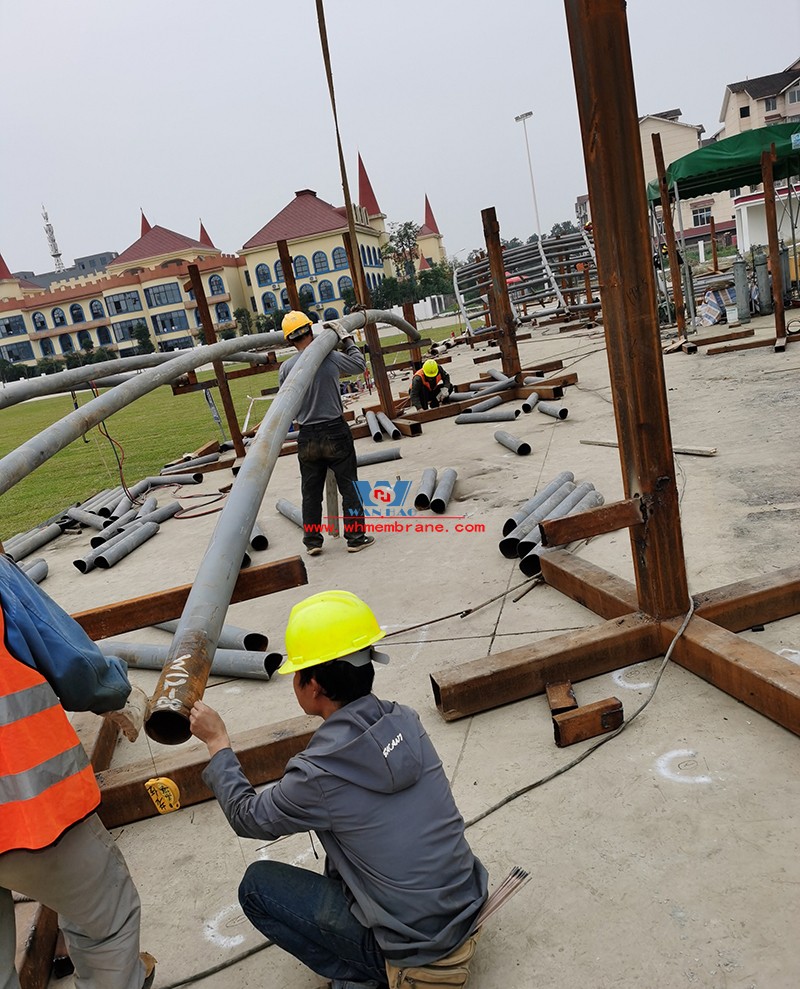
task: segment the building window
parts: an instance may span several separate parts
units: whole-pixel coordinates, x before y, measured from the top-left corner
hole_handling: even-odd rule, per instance
[[[105,313],[102,304],[99,300],[92,300],[90,303],[90,311],[92,319],[101,319],[105,317]]]
[[[293,264],[295,276],[297,278],[301,278],[308,277],[309,273],[309,266],[306,256],[300,255],[293,259]]]
[[[287,311],[290,307],[288,296],[288,292],[286,288],[282,289],[280,294],[281,300],[281,307]]]
[[[32,316],[33,326],[35,331],[39,331],[46,330],[47,326],[45,316],[40,312],[35,312]]]
[[[792,89],[787,92],[786,99],[788,104],[796,104],[800,103],[800,86]]]
[[[54,326],[66,326],[66,319],[63,310],[60,308],[56,308],[52,310],[52,318]]]
[[[323,319],[327,321],[330,320],[334,320],[339,318],[339,314],[337,310],[333,307],[325,308],[323,315]]]
[[[226,302],[221,302],[216,305],[216,315],[218,323],[229,322],[231,321],[231,316],[229,307]]]
[[[314,290],[310,284],[303,284],[299,290],[299,298],[301,305],[306,307],[315,303]]]
[[[261,299],[264,312],[267,313],[277,309],[278,307],[276,297],[273,292],[264,292]]]
[[[195,324],[196,328],[202,328],[202,320],[199,308],[194,311]]]
[[[347,256],[343,247],[335,247],[332,253],[332,260],[334,269],[342,269],[348,267]]]
[[[765,100],[765,111],[768,112],[777,110],[777,97],[770,97]]]
[[[86,330],[80,330],[77,336],[78,344],[81,349],[90,349],[93,345],[90,333]]]
[[[138,291],[129,291],[106,297],[106,306],[110,316],[116,315],[122,313],[142,310],[142,306],[140,297]]]
[[[225,294],[225,287],[222,279],[218,274],[214,274],[209,279],[209,288],[211,296]]]
[[[244,274],[245,281],[247,286],[250,287],[252,284],[250,273],[248,269],[245,269]]]
[[[40,343],[41,352],[43,357],[49,357],[54,356],[55,352],[52,341],[51,339],[45,338]]]
[[[74,304],[70,306],[70,317],[73,324],[86,321],[82,307],[78,304]]]
[[[111,339],[109,331],[107,327],[100,327],[98,330],[98,340],[100,346],[109,346],[111,343]]]
[[[315,273],[319,274],[324,273],[329,271],[329,264],[327,256],[324,251],[316,251],[312,257],[312,261]]]
[[[112,329],[114,334],[114,338],[119,342],[130,341],[132,332],[135,327],[140,325],[144,325],[143,320],[139,319],[128,319],[112,324]]]
[[[32,347],[30,343],[26,341],[13,344],[15,345],[0,346],[0,357],[12,363],[20,361],[32,360],[34,356]]]
[[[710,222],[712,214],[710,206],[702,206],[704,207],[692,208],[692,219],[693,227],[699,227],[708,225]]]
[[[254,312],[258,312],[257,307],[256,300],[254,296],[251,296],[250,299],[251,310]]]
[[[332,300],[336,297],[331,280],[322,280],[319,284],[318,288],[320,301]]]
[[[255,270],[257,285],[260,286],[271,284],[271,281],[269,269],[267,265],[263,263],[257,265]]]
[[[145,296],[148,307],[154,308],[169,304],[176,304],[182,301],[180,290],[178,283],[174,282],[145,289]]]
[[[276,261],[274,266],[275,280],[276,282],[280,282],[284,280],[283,270],[281,261]]]
[[[74,345],[71,336],[68,334],[59,335],[59,343],[62,353],[65,354],[70,353],[74,351]]]
[[[352,279],[348,276],[342,276],[338,281],[338,288],[339,296],[343,296],[345,290],[352,290],[353,286]]]
[[[14,315],[12,316],[0,318],[0,337],[6,337],[20,335],[25,335],[27,331],[25,326],[24,319],[21,315]]]
[[[739,110],[739,114],[740,118],[748,118],[750,115],[750,109],[749,105],[745,106],[741,106]]]
[[[735,198],[741,195],[741,188],[736,188],[732,189],[729,191],[729,195],[733,198]]]
[[[360,252],[362,263],[365,267],[369,264],[367,258],[367,254],[364,245],[360,245]]]
[[[156,334],[161,334],[170,333],[175,331],[188,329],[188,320],[185,310],[176,310],[170,312],[158,314],[151,317],[153,328]]]

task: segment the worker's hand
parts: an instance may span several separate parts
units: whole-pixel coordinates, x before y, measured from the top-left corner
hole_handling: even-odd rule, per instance
[[[332,320],[325,323],[325,327],[333,329],[336,333],[342,343],[353,339],[353,335],[351,331],[345,329],[341,324],[341,323],[335,320]]]
[[[207,745],[210,757],[222,749],[231,747],[230,740],[223,720],[217,712],[199,699],[194,704],[190,713],[190,729],[192,734],[203,741]]]

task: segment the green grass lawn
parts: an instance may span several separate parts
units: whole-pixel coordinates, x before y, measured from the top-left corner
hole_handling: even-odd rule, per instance
[[[165,464],[213,439],[220,439],[220,432],[200,391],[174,397],[169,387],[160,387],[109,418],[106,423],[109,432],[124,450],[123,470],[126,483],[131,485],[143,477],[156,474]],[[0,540],[35,526],[74,503],[82,501],[98,491],[119,485],[117,465],[110,442],[94,427],[87,436],[88,443],[79,438],[0,497]],[[0,409],[0,458],[73,410],[72,398],[66,394]],[[274,371],[231,380],[230,388],[239,423],[243,424],[249,405],[248,396],[260,396],[262,389],[277,386],[278,373]],[[249,425],[257,424],[266,414],[270,402],[255,402]],[[458,325],[420,331],[424,337],[439,341]],[[384,345],[401,342],[407,338],[402,333],[382,339]],[[217,388],[211,391],[224,423],[224,413]],[[81,406],[91,400],[91,392],[76,392]],[[198,374],[199,379],[213,378],[213,371]],[[399,355],[387,355],[388,362],[405,356]]]

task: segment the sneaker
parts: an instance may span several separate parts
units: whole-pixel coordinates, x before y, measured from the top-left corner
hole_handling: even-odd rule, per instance
[[[366,534],[361,540],[348,544],[347,551],[350,553],[358,552],[372,545],[375,541],[374,537]]]
[[[156,963],[156,959],[152,955],[147,952],[140,952],[140,959],[145,967],[145,978],[141,989],[151,989],[154,981]]]
[[[310,546],[305,550],[309,556],[317,556],[321,555],[322,551],[322,547],[318,546]]]

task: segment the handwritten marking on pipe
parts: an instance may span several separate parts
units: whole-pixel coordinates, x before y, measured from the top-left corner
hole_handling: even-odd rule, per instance
[[[232,929],[248,922],[238,903],[232,903],[220,910],[214,917],[203,924],[203,934],[207,940],[221,947],[228,948],[233,948],[243,943],[245,939],[244,934],[226,934],[223,929]]]
[[[696,772],[701,764],[695,751],[687,749],[679,749],[665,753],[656,760],[656,768],[662,776],[674,782],[697,784],[706,784],[712,782],[712,776]]]
[[[165,710],[179,711],[183,710],[183,703],[176,695],[177,690],[185,685],[189,679],[189,675],[186,665],[186,661],[191,658],[190,654],[185,654],[173,660],[165,670],[164,677],[164,692],[153,705],[153,710]]]

